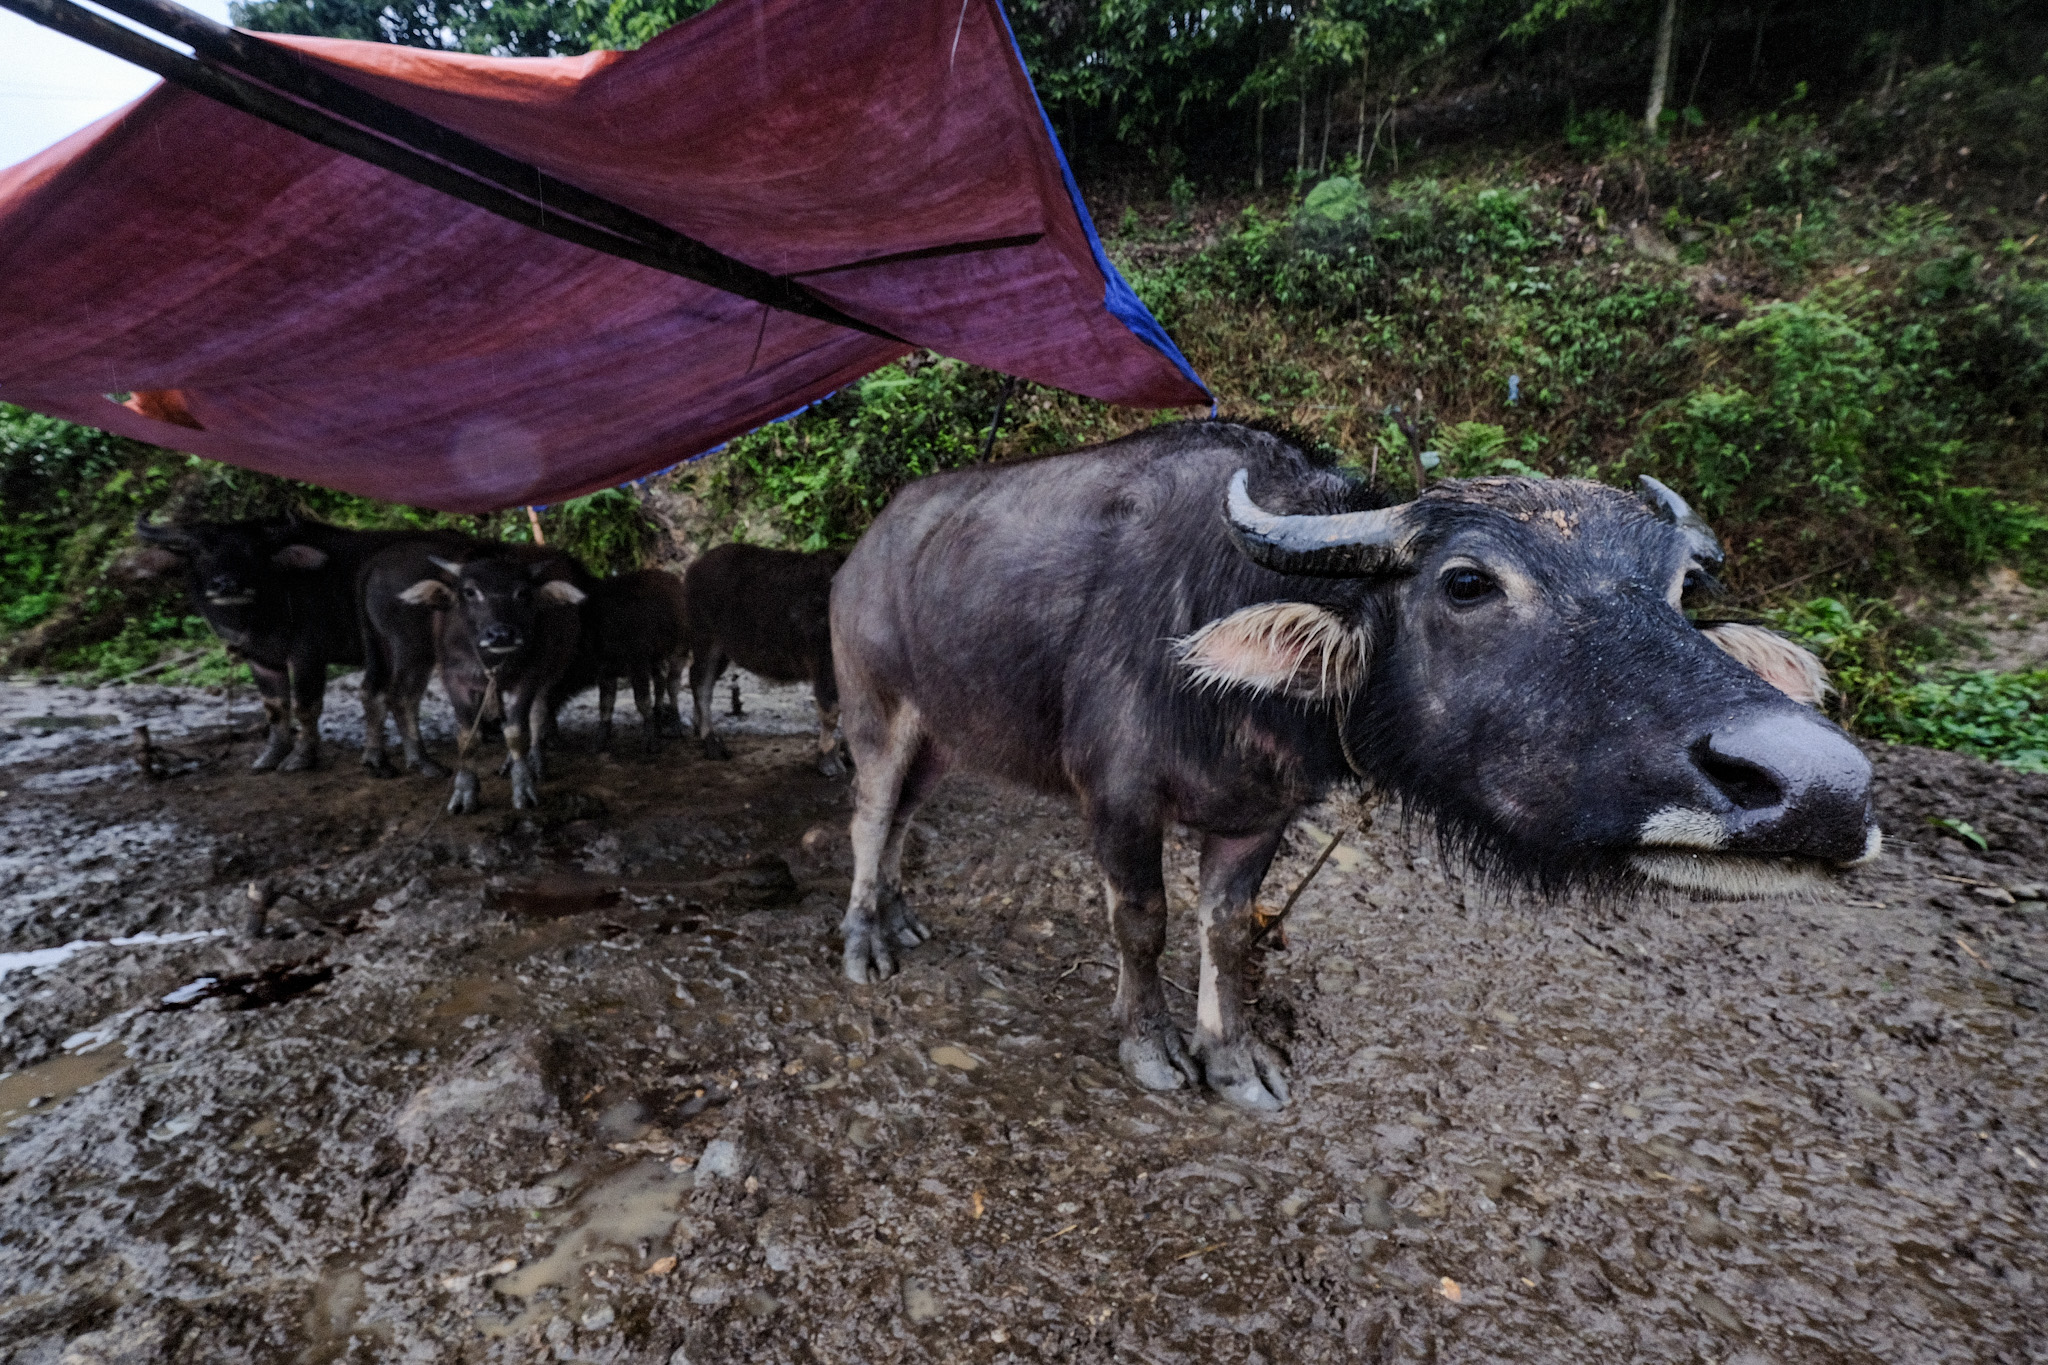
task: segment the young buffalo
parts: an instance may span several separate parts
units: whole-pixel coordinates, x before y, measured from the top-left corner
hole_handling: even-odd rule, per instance
[[[439,533],[407,531],[354,531],[289,516],[232,522],[158,525],[137,521],[136,536],[183,567],[194,606],[232,653],[249,662],[269,720],[266,744],[252,766],[257,770],[301,771],[316,768],[328,667],[363,663],[365,651],[354,598],[360,567],[381,551],[404,544],[445,551],[463,539]]]
[[[683,582],[675,575],[659,569],[647,569],[597,581],[586,604],[583,641],[576,673],[594,672],[599,692],[600,748],[609,747],[619,677],[628,679],[649,748],[658,733],[681,733],[678,699],[685,647],[686,612]]]
[[[569,667],[577,651],[581,629],[580,605],[587,599],[591,578],[571,557],[553,552],[523,553],[500,549],[461,561],[433,558],[433,576],[423,577],[399,595],[406,604],[436,611],[434,643],[442,679],[464,735],[474,735],[483,716],[502,716],[515,810],[538,806],[535,781],[543,775],[539,746],[529,743],[547,724],[550,692]],[[459,753],[450,813],[468,813],[477,809],[479,780],[468,750]]]
[[[808,681],[812,687],[820,725],[817,768],[828,777],[844,775],[837,734],[838,694],[833,668],[829,609],[832,580],[846,556],[835,552],[807,554],[730,543],[708,551],[688,568],[683,578],[686,616],[685,644],[691,655],[690,677],[695,707],[695,731],[708,758],[725,759],[731,754],[712,729],[713,696],[717,680],[729,661],[776,682]]]

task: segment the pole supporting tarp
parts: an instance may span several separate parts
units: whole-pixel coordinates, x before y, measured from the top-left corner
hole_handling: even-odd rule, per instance
[[[918,346],[1040,384],[1139,409],[1206,404],[1207,392],[1102,252],[994,0],[725,0],[634,52],[521,60],[220,29],[147,0],[117,0],[199,50],[193,59],[133,33],[143,47],[304,115],[462,182],[445,190],[171,83],[0,176],[0,400],[234,464],[384,499],[465,512],[558,501],[669,467],[831,392]]]

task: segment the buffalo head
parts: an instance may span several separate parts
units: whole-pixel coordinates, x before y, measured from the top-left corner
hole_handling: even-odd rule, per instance
[[[430,561],[443,577],[423,578],[399,595],[408,604],[458,612],[466,634],[486,666],[494,668],[521,653],[536,637],[542,611],[551,607],[572,607],[585,601],[586,593],[561,576],[562,564],[545,558],[528,561],[499,553],[459,563],[436,557]]]
[[[196,600],[202,608],[229,610],[251,607],[282,584],[281,573],[316,571],[327,563],[327,552],[297,540],[303,526],[295,516],[230,522],[155,525],[139,517],[135,529],[138,539],[157,550],[176,557],[186,571]]]
[[[1874,857],[1881,842],[1870,800],[1871,767],[1853,743],[1815,710],[1826,684],[1817,661],[1793,643],[1753,626],[1696,627],[1680,608],[1687,588],[1703,583],[1721,558],[1715,536],[1672,490],[1647,479],[1640,498],[1586,481],[1496,478],[1440,482],[1406,505],[1331,514],[1276,515],[1254,502],[1242,470],[1230,486],[1225,512],[1239,548],[1256,563],[1284,575],[1345,580],[1230,614],[1178,641],[1177,651],[1196,682],[1283,695],[1334,709],[1345,755],[1359,775],[1436,817],[1441,831],[1495,873],[1551,889],[1574,883],[1657,883],[1722,894],[1766,894],[1794,889]]]

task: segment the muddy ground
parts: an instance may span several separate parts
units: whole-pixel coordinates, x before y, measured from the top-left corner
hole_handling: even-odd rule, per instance
[[[496,777],[478,817],[439,816],[445,782],[365,779],[338,743],[315,775],[254,775],[254,698],[154,688],[0,687],[0,1169],[0,1357],[13,1362],[724,1361],[2028,1361],[2048,1357],[2044,1004],[2048,1002],[2048,780],[1922,750],[1875,751],[1891,851],[1827,901],[1748,904],[1662,900],[1609,908],[1510,901],[1467,882],[1388,818],[1350,838],[1295,912],[1292,949],[1266,959],[1257,1018],[1293,1061],[1295,1102],[1277,1119],[1135,1090],[1117,1072],[1100,898],[1071,805],[955,778],[922,814],[910,887],[938,934],[878,989],[844,982],[833,930],[847,889],[846,788],[810,770],[805,698],[752,685],[735,762],[711,763],[681,743],[648,757],[629,725],[613,757],[590,754],[588,712],[575,714],[537,814],[514,814]],[[127,727],[151,724],[164,777],[137,776]],[[1321,843],[1305,828],[1268,887],[1284,890]],[[346,681],[332,688],[330,735],[359,724]],[[1194,978],[1184,916],[1167,967],[1181,986]],[[1192,901],[1192,851],[1174,849],[1173,896]],[[277,899],[252,936],[250,883]],[[1338,803],[1310,819],[1340,829],[1360,813]],[[1987,852],[1928,823],[1967,821]]]

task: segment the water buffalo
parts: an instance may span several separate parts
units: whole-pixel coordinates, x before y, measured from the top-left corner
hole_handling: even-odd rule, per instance
[[[818,770],[831,777],[843,775],[837,731],[839,707],[828,616],[833,576],[846,557],[838,552],[800,553],[729,543],[712,549],[691,564],[684,576],[686,622],[685,643],[691,655],[690,677],[694,700],[696,733],[708,758],[723,759],[731,755],[712,729],[713,692],[718,678],[729,661],[774,681],[811,683],[819,720]]]
[[[1357,780],[1433,817],[1440,835],[1493,877],[1546,891],[1587,884],[1617,892],[1656,883],[1730,895],[1805,887],[1877,853],[1868,762],[1838,729],[1719,648],[1681,612],[1681,594],[1717,554],[1710,533],[1662,486],[1645,499],[1586,481],[1501,478],[1443,482],[1394,507],[1271,432],[1212,421],[1162,427],[1062,458],[945,473],[904,488],[857,545],[834,583],[831,614],[844,726],[856,765],[853,892],[843,927],[845,974],[859,983],[889,975],[899,949],[929,936],[901,892],[902,839],[913,811],[948,767],[962,766],[1081,796],[1122,962],[1115,1008],[1124,1067],[1142,1087],[1165,1090],[1200,1080],[1238,1106],[1273,1109],[1288,1097],[1280,1058],[1249,1032],[1236,986],[1254,933],[1254,897],[1292,817],[1337,785]],[[1167,924],[1161,838],[1171,820],[1200,833],[1200,979],[1194,1035],[1185,1041],[1167,1013],[1157,966]]]
[[[593,580],[572,557],[555,552],[494,547],[460,562],[434,557],[431,576],[424,576],[398,596],[410,606],[435,610],[434,645],[443,683],[464,733],[474,734],[482,718],[494,713],[502,718],[515,810],[539,805],[534,783],[544,774],[539,746],[528,742],[547,726],[551,693],[577,653],[581,628],[579,607],[586,599]],[[478,808],[479,780],[467,749],[459,753],[450,813],[470,813]]]
[[[298,771],[316,767],[328,666],[362,664],[364,654],[355,601],[355,585],[360,568],[377,552],[404,541],[436,542],[434,534],[411,531],[353,531],[291,516],[264,519],[156,525],[138,519],[136,536],[181,561],[195,607],[232,652],[249,662],[267,714],[267,742],[253,765],[256,770]]]
[[[623,676],[629,682],[648,743],[661,731],[681,732],[678,698],[687,626],[684,586],[679,577],[657,568],[626,573],[597,581],[585,606],[583,642],[568,690],[580,690],[584,674],[594,675],[599,691],[599,748],[609,747],[618,679]]]

